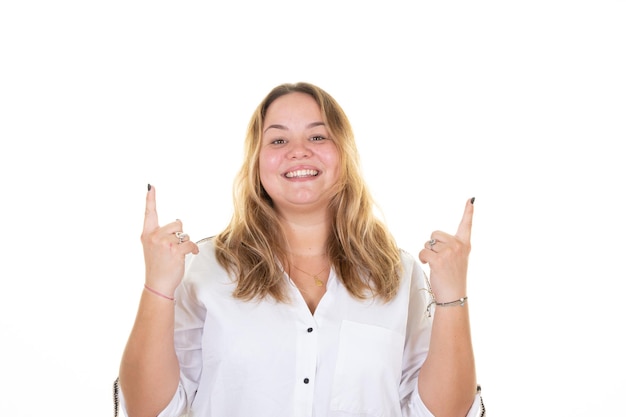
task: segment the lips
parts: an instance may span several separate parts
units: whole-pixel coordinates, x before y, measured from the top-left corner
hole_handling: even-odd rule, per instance
[[[287,178],[299,178],[314,177],[318,175],[319,175],[319,171],[314,169],[297,169],[299,170],[289,171],[283,175]]]

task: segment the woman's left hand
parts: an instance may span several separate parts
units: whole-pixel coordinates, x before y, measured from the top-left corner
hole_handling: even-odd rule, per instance
[[[430,268],[430,280],[433,293],[437,302],[451,302],[467,296],[467,288],[466,283],[469,254],[471,249],[470,241],[474,206],[474,198],[470,198],[466,203],[464,214],[455,235],[451,235],[441,231],[436,231],[431,234],[431,240],[427,241],[424,249],[420,251],[419,258],[422,263],[428,263]]]

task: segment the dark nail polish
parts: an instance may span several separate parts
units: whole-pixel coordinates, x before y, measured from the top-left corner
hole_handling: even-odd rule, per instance
[[[474,204],[475,198],[476,197],[472,197],[471,200],[471,204]]]
[[[150,191],[152,187],[151,184],[148,184],[147,187],[148,191]]]

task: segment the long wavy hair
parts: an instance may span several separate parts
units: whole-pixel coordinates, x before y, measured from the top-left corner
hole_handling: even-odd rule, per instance
[[[279,302],[288,301],[286,282],[282,268],[278,262],[286,259],[286,240],[271,199],[260,182],[259,161],[263,126],[268,107],[279,97],[295,92],[305,93],[314,98],[320,107],[323,119],[340,155],[340,178],[328,209],[333,220],[326,246],[329,258],[343,283],[352,296],[362,299],[377,295],[387,302],[398,292],[400,277],[400,252],[386,225],[374,213],[374,203],[361,174],[360,163],[352,129],[347,117],[335,99],[319,87],[308,83],[301,82],[294,84],[283,84],[276,87],[258,105],[248,125],[244,148],[244,160],[233,186],[234,212],[228,227],[214,238],[217,259],[237,280],[234,297],[245,300],[260,299],[270,296]]]

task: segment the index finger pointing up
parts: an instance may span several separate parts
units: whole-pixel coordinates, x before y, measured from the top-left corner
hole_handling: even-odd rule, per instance
[[[456,234],[457,237],[466,242],[469,242],[471,237],[471,232],[473,216],[474,208],[474,202],[475,198],[473,197],[467,200],[464,213]]]
[[[158,228],[158,218],[156,209],[156,205],[155,188],[148,183],[148,190],[146,198],[146,205],[144,223],[144,231],[149,231]]]

